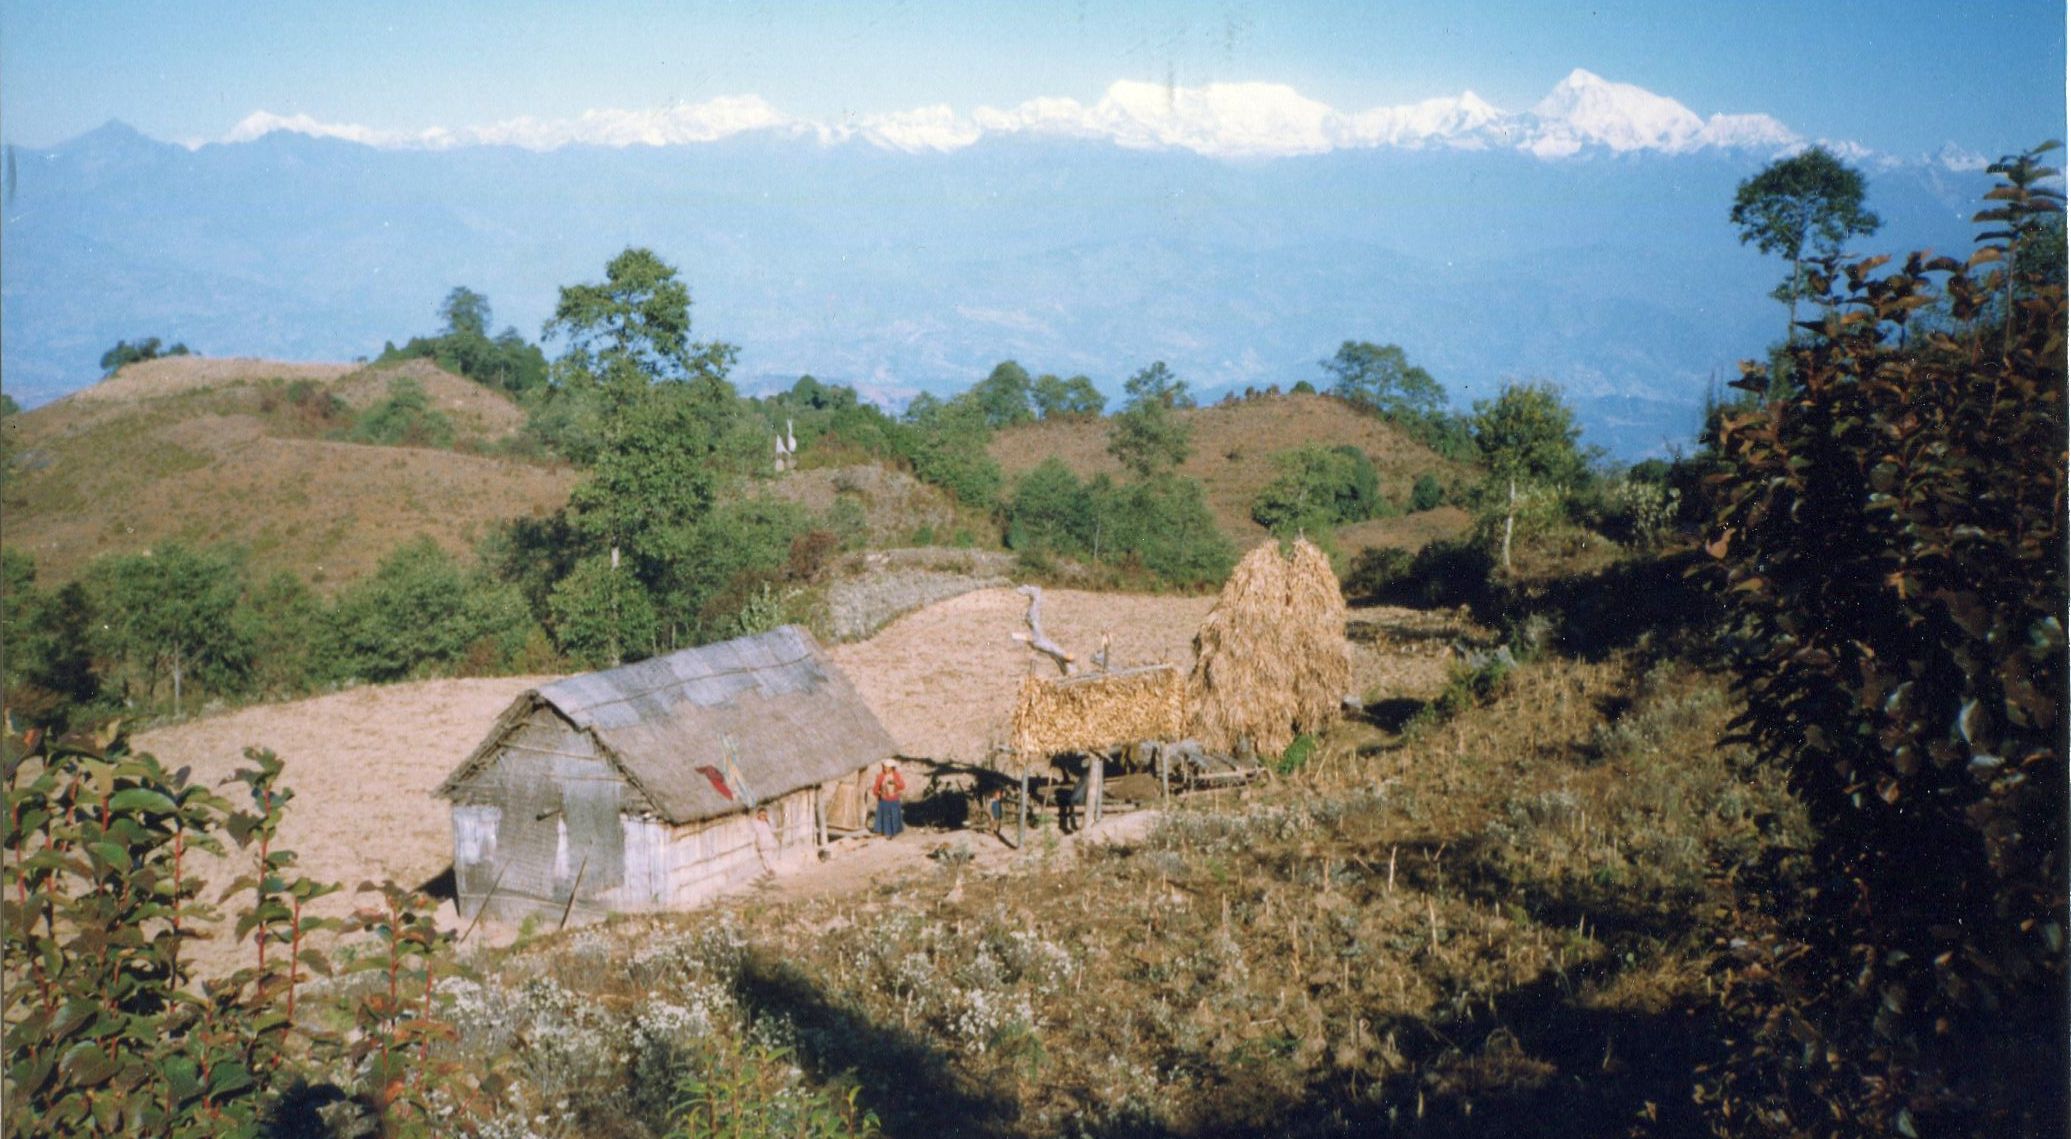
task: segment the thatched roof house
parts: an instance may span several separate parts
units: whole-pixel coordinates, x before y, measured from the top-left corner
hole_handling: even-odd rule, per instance
[[[892,739],[807,631],[788,625],[768,633],[677,652],[609,670],[560,680],[520,694],[437,791],[453,803],[456,882],[463,912],[488,908],[497,917],[669,908],[692,905],[762,874],[765,856],[791,862],[823,841],[826,827],[860,827],[863,773],[897,751]],[[750,817],[754,807],[767,807],[779,845],[758,853]]]

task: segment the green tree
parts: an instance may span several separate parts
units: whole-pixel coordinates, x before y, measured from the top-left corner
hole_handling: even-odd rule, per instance
[[[477,642],[486,638],[513,656],[531,628],[525,605],[515,587],[470,574],[429,537],[421,537],[392,551],[372,576],[342,591],[327,617],[326,669],[335,678],[385,682],[451,670]]]
[[[1015,361],[1009,360],[998,364],[986,379],[978,383],[966,394],[980,409],[988,427],[995,429],[1029,421],[1035,417],[1031,409],[1032,382],[1026,370]]]
[[[1139,371],[1125,382],[1126,403],[1124,409],[1114,417],[1109,430],[1108,451],[1118,462],[1142,479],[1173,470],[1191,454],[1191,427],[1174,415],[1175,410],[1195,406],[1185,381],[1175,376],[1161,360]]]
[[[235,689],[249,670],[251,651],[234,616],[243,592],[243,569],[235,559],[220,552],[199,552],[174,541],[151,553],[102,559],[88,569],[88,591],[102,624],[102,642],[106,652],[143,677],[146,696],[154,695],[161,680],[170,681],[175,715],[182,711],[185,688],[192,678],[215,690]]]
[[[319,644],[325,629],[323,603],[302,579],[284,569],[249,589],[238,610],[244,638],[252,647],[252,678],[254,690],[269,697],[285,697],[302,692],[319,678]]]
[[[1393,418],[1421,418],[1439,414],[1447,403],[1444,390],[1425,369],[1410,363],[1403,349],[1393,343],[1383,346],[1347,340],[1332,358],[1320,364],[1332,379],[1330,391],[1340,397]]]
[[[184,356],[190,354],[189,348],[183,343],[176,342],[169,348],[161,349],[161,340],[157,337],[147,337],[135,342],[121,341],[102,355],[99,362],[105,376],[111,376],[128,364],[147,361],[165,356]]]
[[[615,666],[630,657],[636,659],[653,654],[657,645],[658,618],[651,598],[644,585],[625,568],[614,566],[608,555],[584,559],[554,587],[548,602],[555,641],[563,652],[588,668]]]
[[[1570,488],[1586,479],[1588,459],[1577,445],[1581,433],[1558,387],[1548,382],[1508,384],[1493,401],[1475,401],[1470,423],[1474,440],[1494,476]]]
[[[7,713],[21,723],[62,730],[100,696],[100,678],[93,665],[91,646],[95,617],[90,599],[77,581],[47,593],[36,588],[34,560],[14,549],[0,549],[0,647],[0,685]]]
[[[1274,455],[1274,463],[1281,473],[1259,491],[1252,505],[1252,519],[1282,538],[1300,533],[1325,534],[1336,525],[1362,521],[1373,516],[1380,503],[1378,474],[1369,457],[1356,447],[1311,445]]]
[[[444,335],[451,337],[467,336],[486,339],[491,321],[491,307],[487,297],[464,286],[455,286],[441,303],[438,314],[445,323]]]
[[[712,502],[729,455],[745,468],[750,452],[767,457],[760,426],[748,423],[726,373],[736,352],[730,345],[691,343],[690,294],[671,267],[646,249],[628,249],[607,265],[604,284],[564,286],[547,334],[567,339],[568,349],[555,366],[560,383],[589,410],[593,471],[570,495],[572,531],[584,544],[584,555],[609,557],[614,549],[634,559],[633,570],[650,589],[658,585],[685,529],[702,518]]]
[[[1091,550],[1096,522],[1094,495],[1060,459],[1052,455],[1022,477],[1016,488],[1009,512],[1008,545],[1016,550],[1045,549],[1068,553],[1085,553]]]
[[[677,270],[648,249],[630,247],[608,262],[603,283],[564,286],[543,334],[546,339],[565,338],[569,348],[559,363],[560,382],[640,387],[651,383],[725,377],[738,350],[722,342],[694,343],[690,340],[692,299],[688,287],[677,277]]]
[[[1065,380],[1053,374],[1045,374],[1034,379],[1032,393],[1037,409],[1044,420],[1064,418],[1088,418],[1098,416],[1105,407],[1105,398],[1085,375],[1076,375]]]
[[[1839,255],[1841,244],[1850,236],[1872,234],[1882,223],[1876,214],[1864,208],[1865,184],[1861,174],[1819,145],[1777,161],[1739,184],[1730,216],[1743,244],[1755,244],[1762,253],[1783,257],[1791,263],[1791,273],[1773,294],[1788,305],[1786,344],[1795,338],[1797,302],[1813,293],[1803,264],[1809,255]]]
[[[1196,402],[1189,390],[1187,382],[1174,374],[1161,359],[1140,370],[1125,381],[1125,408],[1131,409],[1150,403],[1157,403],[1168,409],[1184,409],[1196,407]]]
[[[1133,558],[1165,580],[1179,586],[1196,587],[1222,581],[1236,561],[1236,549],[1216,525],[1199,481],[1167,473],[1146,478],[1118,487],[1096,489],[1100,552],[1103,560]]]

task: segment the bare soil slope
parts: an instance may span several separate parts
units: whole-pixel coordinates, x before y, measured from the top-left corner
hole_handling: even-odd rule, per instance
[[[453,422],[458,446],[479,449],[508,436],[522,424],[522,412],[501,395],[421,361],[381,368],[183,357],[134,365],[101,384],[15,418],[21,467],[7,490],[5,541],[35,558],[42,581],[66,581],[99,554],[138,552],[173,538],[199,544],[229,541],[247,546],[258,575],[289,569],[326,590],[364,575],[398,544],[425,534],[456,553],[467,551],[488,525],[512,516],[546,514],[564,503],[575,476],[564,468],[454,450],[379,446],[332,441],[287,397],[290,383],[318,385],[350,407],[363,409],[383,399],[395,376],[415,378],[434,406]]]
[[[1386,422],[1354,411],[1341,402],[1321,395],[1273,395],[1178,413],[1193,428],[1192,453],[1179,472],[1202,481],[1219,527],[1243,548],[1264,539],[1266,531],[1250,519],[1251,504],[1260,489],[1278,475],[1272,460],[1274,453],[1310,444],[1356,446],[1367,453],[1379,471],[1384,496],[1404,504],[1416,476],[1428,472],[1447,482],[1472,477],[1472,468],[1446,460]],[[1108,422],[1057,420],[1022,425],[998,433],[988,451],[1013,478],[1055,455],[1082,478],[1104,473],[1119,478],[1124,470],[1106,453]],[[1468,523],[1464,511],[1446,509],[1367,522],[1339,531],[1346,549],[1388,545],[1416,548],[1432,538],[1454,535]]]
[[[407,887],[420,887],[445,871],[453,858],[447,804],[431,795],[439,783],[474,748],[510,699],[545,678],[514,677],[436,681],[358,689],[283,704],[260,706],[144,732],[133,740],[135,750],[154,754],[171,770],[188,765],[196,782],[216,786],[245,764],[245,747],[270,748],[286,762],[282,782],[294,792],[277,845],[298,852],[300,871],[316,879],[343,883],[347,890],[318,901],[318,913],[339,917],[354,909],[353,889],[362,881],[390,878]],[[216,885],[205,894],[212,899],[246,866],[251,854],[233,849],[226,860],[204,859],[203,873]],[[208,944],[199,957],[204,967],[235,967],[250,950],[218,940]],[[449,925],[455,915],[448,906],[441,917]],[[243,788],[235,785],[222,791],[232,797]]]

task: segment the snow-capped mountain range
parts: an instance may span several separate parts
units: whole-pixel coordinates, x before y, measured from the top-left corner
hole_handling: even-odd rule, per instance
[[[1291,156],[1361,148],[1510,148],[1548,159],[1572,156],[1585,147],[1678,154],[1706,148],[1787,151],[1807,141],[1766,113],[1725,113],[1702,117],[1674,99],[1577,68],[1528,111],[1503,111],[1472,92],[1347,113],[1310,98],[1287,85],[1263,82],[1219,83],[1195,87],[1117,80],[1094,104],[1067,97],[1037,97],[1008,108],[979,107],[965,115],[944,104],[826,124],[788,115],[756,95],[732,96],[652,110],[604,109],[564,119],[517,118],[487,125],[399,132],[259,111],[239,122],[222,141],[246,142],[280,130],[386,148],[443,149],[485,144],[547,151],[570,145],[665,146],[704,143],[750,133],[808,136],[826,144],[853,139],[904,152],[950,152],[999,135],[1108,141],[1132,149],[1175,149],[1224,158]]]

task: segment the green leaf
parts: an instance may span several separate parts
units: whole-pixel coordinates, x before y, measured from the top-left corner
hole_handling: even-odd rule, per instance
[[[158,813],[173,813],[177,807],[170,798],[158,791],[140,787],[126,789],[113,795],[108,804],[111,810],[122,812],[144,811]]]
[[[242,1063],[230,1062],[216,1065],[209,1073],[208,1090],[212,1096],[220,1098],[252,1086],[253,1081],[249,1071]]]
[[[70,1047],[60,1059],[57,1068],[58,1074],[76,1086],[91,1087],[104,1082],[116,1072],[118,1065],[96,1042],[84,1041]]]
[[[184,1100],[196,1095],[201,1089],[198,1067],[192,1059],[182,1054],[166,1058],[160,1066],[175,1099]]]

